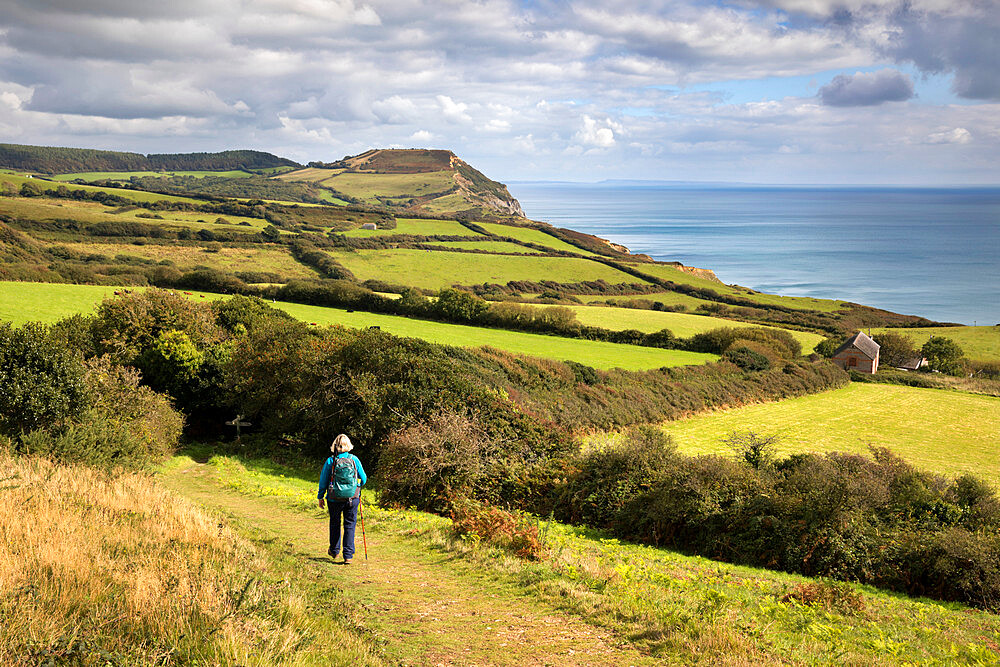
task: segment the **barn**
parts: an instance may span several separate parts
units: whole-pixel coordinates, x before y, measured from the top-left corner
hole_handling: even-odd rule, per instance
[[[369,222],[365,222],[367,223],[362,224],[361,229],[364,230],[375,230],[378,228],[377,227],[376,223]]]
[[[846,370],[854,370],[862,373],[873,374],[877,372],[878,368],[880,346],[873,340],[862,332],[859,331],[837,349],[831,359],[835,364]]]

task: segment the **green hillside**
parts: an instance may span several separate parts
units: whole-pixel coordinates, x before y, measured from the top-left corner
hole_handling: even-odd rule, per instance
[[[781,440],[778,451],[785,453],[839,451],[866,453],[869,446],[888,447],[897,454],[925,469],[944,474],[972,473],[986,478],[1000,487],[1000,459],[997,448],[997,435],[1000,431],[1000,398],[936,389],[853,383],[848,387],[818,394],[701,415],[667,424],[663,427],[684,452],[730,453],[720,441],[731,432],[752,430],[765,435],[778,435]]]
[[[6,144],[0,144],[0,166],[25,171],[52,174],[101,171],[116,172],[151,171],[223,171],[249,169],[265,169],[298,166],[295,162],[264,152],[249,150],[232,150],[214,153],[156,154],[143,155],[138,153],[131,153],[90,149]]]

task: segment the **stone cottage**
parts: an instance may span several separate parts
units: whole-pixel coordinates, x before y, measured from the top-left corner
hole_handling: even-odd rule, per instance
[[[854,370],[862,373],[873,374],[877,372],[878,368],[880,346],[873,340],[862,332],[859,331],[838,348],[832,357],[832,361],[837,365],[846,370]]]

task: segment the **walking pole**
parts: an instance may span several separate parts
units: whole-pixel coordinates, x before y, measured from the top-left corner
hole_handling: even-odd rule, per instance
[[[363,512],[360,494],[359,492],[359,511],[361,522],[365,558],[366,562],[368,559],[366,538],[364,522]]]

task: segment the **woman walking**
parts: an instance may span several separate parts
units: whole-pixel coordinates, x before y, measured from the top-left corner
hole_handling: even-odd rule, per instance
[[[349,453],[354,447],[347,435],[341,434],[335,438],[331,447],[332,456],[328,458],[321,472],[318,494],[318,503],[321,510],[327,502],[330,516],[328,554],[335,559],[343,549],[344,565],[350,565],[355,551],[354,541],[361,489],[368,480],[359,458]],[[341,517],[343,517],[343,537],[341,533]]]

